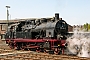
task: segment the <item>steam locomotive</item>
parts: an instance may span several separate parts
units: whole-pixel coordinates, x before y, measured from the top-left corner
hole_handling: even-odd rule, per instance
[[[68,38],[66,38],[68,31],[68,23],[67,25],[66,21],[62,20],[62,18],[59,18],[59,13],[55,13],[55,17],[51,18],[46,18],[36,19],[21,21],[19,23],[11,25],[8,27],[8,30],[5,37],[6,37],[6,43],[11,47],[9,48],[16,49],[24,50],[28,49],[26,50],[31,50],[43,52],[55,53],[59,54],[62,53],[63,55],[66,43],[66,39]]]

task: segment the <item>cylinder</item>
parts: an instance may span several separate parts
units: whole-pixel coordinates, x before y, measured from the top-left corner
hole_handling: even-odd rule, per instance
[[[55,20],[59,20],[59,13],[55,13]]]

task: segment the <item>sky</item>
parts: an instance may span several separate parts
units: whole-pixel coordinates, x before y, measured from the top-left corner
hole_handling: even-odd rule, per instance
[[[59,13],[60,16],[59,17],[66,21],[68,24],[73,25],[81,25],[86,23],[90,23],[90,0],[0,0],[0,20],[6,20],[6,15],[7,17],[6,12],[6,7],[4,6],[10,6],[9,11],[9,17],[10,21],[12,19],[17,19],[32,18],[41,18],[54,17],[55,13]]]

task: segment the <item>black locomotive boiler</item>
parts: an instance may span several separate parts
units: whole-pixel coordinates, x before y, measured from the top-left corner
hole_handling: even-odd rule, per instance
[[[17,24],[10,25],[8,28],[8,30],[6,34],[6,42],[10,47],[14,49],[14,48],[19,49],[25,49],[23,50],[27,49],[29,50],[44,51],[42,52],[48,51],[52,51],[54,53],[60,53],[61,50],[63,54],[63,52],[65,47],[66,42],[66,38],[68,31],[68,23],[67,25],[66,21],[62,20],[62,18],[59,18],[59,13],[55,13],[55,17],[51,18],[45,18],[37,19],[33,19],[29,20],[21,21]]]

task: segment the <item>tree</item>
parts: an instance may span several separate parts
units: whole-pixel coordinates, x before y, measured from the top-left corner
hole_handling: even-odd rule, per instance
[[[86,23],[85,25],[84,23],[84,30],[85,28],[87,32],[88,31],[90,30],[90,24]]]

